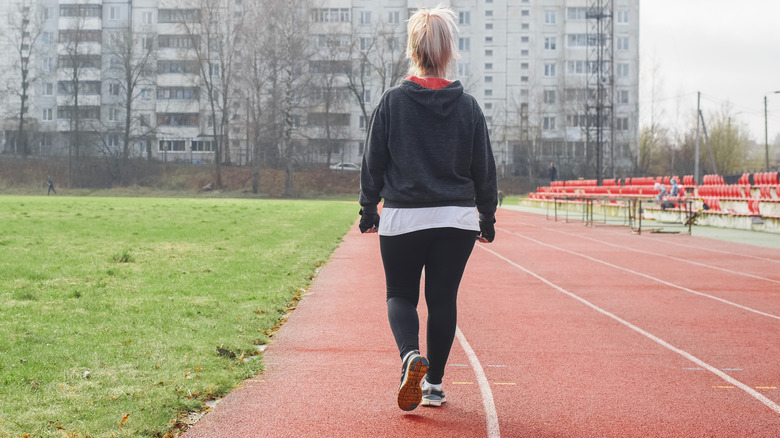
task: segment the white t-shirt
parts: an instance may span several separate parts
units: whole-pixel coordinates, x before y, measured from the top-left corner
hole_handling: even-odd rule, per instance
[[[384,236],[395,236],[425,229],[438,228],[457,228],[466,230],[479,231],[479,215],[476,207],[444,206],[442,207],[410,208],[390,208],[386,207],[382,209],[380,223],[378,229],[378,234]]]

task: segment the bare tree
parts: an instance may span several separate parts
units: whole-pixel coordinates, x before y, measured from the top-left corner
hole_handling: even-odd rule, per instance
[[[406,75],[408,71],[408,62],[405,57],[405,31],[396,24],[381,21],[375,26],[362,26],[354,33],[351,49],[351,58],[352,62],[347,73],[348,87],[360,108],[364,118],[367,124],[372,109],[366,99],[373,87],[382,96],[385,90],[398,84]],[[377,90],[375,84],[379,85]]]
[[[285,197],[292,197],[292,173],[296,155],[296,144],[294,134],[300,135],[300,117],[308,108],[312,74],[311,70],[317,64],[310,64],[313,54],[313,49],[309,35],[300,29],[307,29],[310,23],[310,0],[264,0],[262,3],[267,14],[266,28],[263,41],[259,43],[267,64],[268,77],[267,88],[267,105],[266,118],[269,128],[270,139],[278,145],[280,164],[285,170]]]
[[[349,48],[351,40],[351,34],[328,34],[317,35],[319,48],[317,60],[312,60],[312,63],[319,63],[313,78],[314,92],[312,99],[312,107],[308,117],[309,135],[318,138],[314,143],[321,149],[325,149],[327,165],[331,164],[332,155],[337,148],[343,148],[343,141],[348,133],[349,123],[349,111],[347,105],[349,98],[349,90],[346,84],[346,73],[350,66],[349,55]]]
[[[110,59],[105,77],[109,79],[108,96],[116,99],[109,111],[108,126],[104,125],[101,144],[103,154],[113,164],[109,166],[113,180],[122,182],[130,155],[130,146],[139,139],[149,137],[155,130],[151,120],[143,120],[134,112],[135,104],[140,97],[144,86],[153,85],[154,38],[150,35],[139,35],[133,32],[132,24],[129,20],[126,26],[109,35],[111,40],[105,48]],[[121,149],[117,146],[121,142]]]
[[[271,79],[270,74],[271,68],[263,50],[262,42],[266,40],[266,33],[268,29],[264,4],[260,3],[246,11],[248,21],[255,25],[246,27],[244,35],[247,40],[255,42],[255,44],[247,44],[244,52],[243,61],[239,65],[239,78],[246,91],[247,133],[248,143],[247,148],[251,148],[250,160],[253,170],[252,192],[257,194],[259,189],[260,166],[269,164],[278,154],[269,157],[269,152],[276,152],[275,148],[270,148],[268,142],[263,140],[269,137],[268,132],[269,125],[265,123],[268,94],[267,93],[267,85]]]
[[[64,113],[70,121],[70,132],[68,146],[68,173],[69,185],[72,181],[73,173],[72,159],[80,160],[84,147],[89,145],[91,140],[83,129],[87,128],[94,132],[94,126],[85,126],[82,119],[99,120],[100,116],[99,106],[88,106],[82,108],[80,100],[83,95],[100,95],[100,81],[87,80],[88,70],[100,70],[102,66],[101,55],[93,53],[89,46],[102,43],[102,31],[88,29],[86,25],[88,18],[102,17],[102,9],[100,5],[81,2],[61,6],[60,11],[62,17],[66,18],[67,28],[59,30],[59,40],[61,49],[58,64],[59,70],[67,75],[67,80],[58,82],[59,94],[69,96],[70,106],[59,108],[60,113]]]
[[[10,92],[19,96],[20,106],[18,116],[18,126],[13,151],[25,157],[31,152],[29,141],[25,125],[28,120],[25,116],[30,108],[29,100],[31,88],[38,78],[36,74],[37,69],[31,69],[30,65],[35,62],[39,54],[44,34],[43,29],[43,9],[30,6],[24,6],[20,4],[15,10],[9,11],[7,27],[8,31],[3,34],[2,38],[6,46],[14,55],[14,61],[12,67],[11,81],[7,85]]]
[[[200,19],[198,23],[193,23],[189,20],[180,20],[192,42],[189,48],[194,51],[199,64],[201,81],[209,105],[215,148],[216,187],[221,187],[221,163],[231,164],[229,126],[234,114],[234,103],[238,102],[234,90],[237,85],[235,78],[239,67],[239,61],[245,39],[243,35],[245,14],[242,4],[233,1],[217,0],[190,0],[190,4],[200,12]]]

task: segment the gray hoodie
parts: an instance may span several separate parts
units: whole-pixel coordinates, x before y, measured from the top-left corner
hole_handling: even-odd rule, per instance
[[[476,100],[464,91],[460,82],[456,81],[441,89],[429,89],[406,79],[399,86],[389,89],[382,97],[370,119],[362,164],[360,204],[368,209],[376,206],[383,197],[385,206],[396,208],[411,208],[445,206],[476,206],[480,213],[491,215],[496,212],[497,192],[495,164],[484,116]]]

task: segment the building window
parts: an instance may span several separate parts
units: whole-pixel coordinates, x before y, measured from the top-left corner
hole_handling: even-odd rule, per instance
[[[629,119],[626,117],[620,117],[616,118],[616,130],[621,131],[628,131],[629,129]]]
[[[152,89],[150,88],[145,88],[141,90],[141,100],[144,101],[150,101],[152,97]]]
[[[109,82],[109,94],[110,94],[114,96],[118,96],[120,93],[120,88],[121,90],[120,84],[115,82],[111,82],[110,84]]]
[[[186,140],[160,140],[158,144],[159,144],[158,152],[186,152]]]
[[[109,147],[113,148],[117,148],[119,147],[121,143],[118,134],[109,134],[108,137],[107,142]]]
[[[461,25],[469,25],[470,23],[470,11],[460,11],[459,13],[459,17],[458,24]]]
[[[529,63],[525,62],[520,64],[520,68],[523,70],[527,70],[529,67]]]
[[[146,25],[150,25],[153,24],[153,12],[149,11],[142,13],[142,23]]]
[[[493,28],[493,23],[486,23],[485,25],[485,29],[488,30],[492,30]]]
[[[556,11],[552,10],[546,10],[545,13],[545,24],[553,25],[556,24]]]
[[[470,38],[459,38],[459,50],[462,51],[469,51],[470,49]]]
[[[570,20],[585,20],[587,17],[587,8],[583,7],[567,7],[567,18]]]
[[[200,9],[159,9],[158,16],[158,21],[161,23],[198,23],[201,19],[201,13]]]
[[[486,63],[485,65],[485,69],[488,70],[492,70],[493,68],[493,63]]]
[[[366,51],[371,47],[371,38],[367,37],[360,37],[359,42],[360,50],[365,52]]]
[[[529,77],[527,76],[521,76],[520,78],[520,82],[523,83],[528,83],[529,79]]]
[[[486,110],[489,110],[493,108],[493,104],[491,103],[485,103],[484,106]]]
[[[620,104],[628,104],[629,102],[629,91],[627,90],[618,90],[617,96],[619,105]]]
[[[493,41],[493,37],[491,36],[486,36],[485,39],[485,43],[492,43]]]
[[[371,23],[371,11],[361,11],[360,14],[360,24],[366,25],[370,25]]]
[[[544,117],[543,120],[543,129],[546,130],[554,130],[556,129],[555,125],[556,121],[556,117]]]
[[[529,50],[525,49],[522,49],[521,52],[521,56],[525,57],[529,56]]]
[[[493,93],[492,89],[486,89],[484,92],[486,97],[490,97],[494,94]]]
[[[620,77],[628,77],[629,75],[629,64],[625,63],[621,63],[617,64],[617,76]]]
[[[489,49],[485,50],[485,56],[493,56],[493,51],[492,49]]]
[[[549,104],[554,104],[556,99],[556,91],[554,90],[544,90],[544,103]]]
[[[157,100],[197,100],[199,97],[199,93],[200,89],[197,87],[157,87]]]
[[[572,128],[585,127],[587,126],[587,116],[583,115],[567,115],[567,126]]]
[[[157,113],[157,124],[164,126],[193,126],[197,127],[199,124],[199,113]]]
[[[493,10],[486,10],[485,13],[486,17],[492,17],[493,15]]]
[[[470,76],[470,64],[468,63],[458,63],[458,76],[462,77],[466,77]]]
[[[43,95],[46,96],[53,96],[54,94],[54,84],[52,83],[44,83],[43,86]]]
[[[315,22],[350,22],[350,8],[317,8],[312,10],[312,20]]]
[[[193,38],[188,35],[158,35],[158,48],[175,48],[179,49],[195,48],[199,47],[200,39]]]
[[[530,41],[530,37],[528,36],[521,36],[521,43],[529,43]]]
[[[545,50],[556,50],[556,41],[557,43],[556,37],[545,37],[544,40],[544,44]]]
[[[554,63],[545,63],[544,66],[544,76],[547,77],[555,77],[556,75],[556,64]]]
[[[141,114],[140,117],[140,125],[146,127],[152,126],[151,125],[151,115],[149,114]]]
[[[571,75],[584,75],[586,72],[586,61],[578,60],[576,61],[567,61],[567,73]]]
[[[485,76],[485,83],[492,83],[493,81],[493,77],[491,76]]]
[[[359,128],[361,129],[366,129],[365,116],[360,115],[362,116],[359,116]]]
[[[109,20],[119,20],[121,17],[120,7],[118,6],[110,6],[109,9]]]
[[[625,51],[629,50],[629,38],[627,37],[621,37],[617,38],[617,49],[620,51]]]
[[[529,30],[530,28],[530,24],[528,23],[521,23],[521,30]]]
[[[628,24],[629,22],[629,14],[628,10],[618,10],[617,13],[617,23],[620,24]]]
[[[192,140],[191,145],[191,150],[194,152],[215,152],[215,142],[212,140]]]
[[[371,90],[367,90],[369,89],[363,91],[363,98],[364,102],[371,102]]]
[[[52,121],[53,119],[53,109],[51,108],[46,108],[48,109],[43,109],[42,116],[42,120],[45,121]]]
[[[392,11],[388,13],[388,22],[391,24],[399,24],[400,22],[400,13],[397,11]]]
[[[108,120],[111,122],[115,122],[119,120],[119,110],[116,108],[109,108],[108,116]]]
[[[44,8],[43,12],[44,16],[44,20],[48,20],[53,18],[54,17],[54,13],[53,8],[49,7],[48,8]]]
[[[528,17],[530,14],[530,10],[525,9],[521,11],[521,16],[526,17]]]

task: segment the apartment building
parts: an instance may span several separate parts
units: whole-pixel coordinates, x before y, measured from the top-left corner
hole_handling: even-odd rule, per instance
[[[303,161],[360,162],[367,120],[382,93],[405,76],[405,21],[414,9],[444,4],[457,12],[459,60],[451,66],[451,76],[462,81],[467,91],[478,99],[486,114],[500,174],[536,174],[551,161],[572,176],[586,176],[594,151],[588,144],[589,111],[593,109],[593,75],[597,71],[607,92],[599,104],[609,109],[607,121],[602,119],[604,142],[604,176],[627,174],[635,163],[638,149],[639,0],[453,0],[448,2],[403,0],[324,0],[311,7],[308,27],[300,30],[309,34],[313,49],[309,67],[314,91],[308,105],[295,119],[294,128]],[[209,162],[214,160],[213,116],[204,88],[203,63],[187,32],[203,17],[190,0],[10,0],[6,10],[25,4],[40,11],[42,34],[38,50],[29,60],[37,72],[27,115],[36,121],[34,154],[75,154],[73,141],[92,144],[92,152],[119,150],[124,146],[126,87],[117,50],[128,37],[138,48],[133,56],[137,58],[148,47],[153,62],[145,80],[138,81],[133,99],[130,155],[175,161]],[[235,99],[227,134],[231,163],[247,164],[252,158],[247,111],[240,96]],[[593,5],[609,6],[605,11],[610,25],[608,59],[593,59]],[[19,102],[10,96],[3,100],[4,152],[15,152],[12,139]],[[232,14],[240,14],[247,0],[222,0]],[[218,62],[204,66],[218,77]]]

